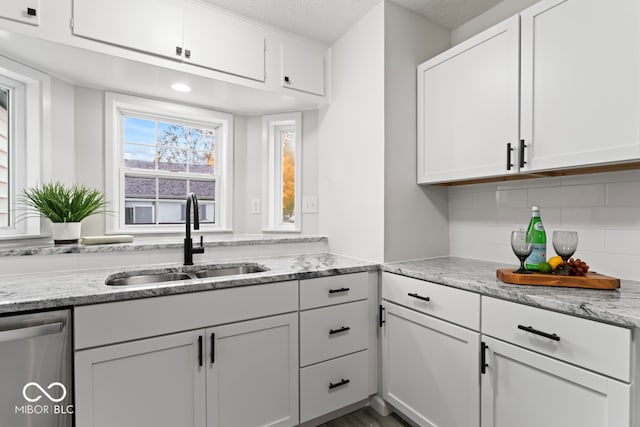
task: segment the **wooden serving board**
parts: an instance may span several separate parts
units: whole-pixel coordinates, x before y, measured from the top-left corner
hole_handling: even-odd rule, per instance
[[[585,276],[561,276],[557,275],[536,273],[528,274],[519,274],[513,273],[513,269],[497,269],[496,274],[498,279],[506,283],[522,285],[530,285],[568,287],[596,289],[616,289],[620,287],[620,279],[596,273],[589,273]]]

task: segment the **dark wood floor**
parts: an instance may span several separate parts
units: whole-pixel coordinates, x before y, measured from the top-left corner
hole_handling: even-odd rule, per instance
[[[370,407],[366,407],[319,426],[317,427],[407,427],[409,425],[396,415],[392,413],[391,415],[384,417],[380,416],[377,412]]]

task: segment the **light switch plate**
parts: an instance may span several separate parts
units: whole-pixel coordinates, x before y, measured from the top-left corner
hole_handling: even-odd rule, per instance
[[[251,214],[260,214],[261,212],[261,200],[259,199],[252,199],[251,204]]]
[[[318,211],[318,197],[316,196],[305,196],[307,197],[303,197],[302,210],[303,213],[317,213]]]

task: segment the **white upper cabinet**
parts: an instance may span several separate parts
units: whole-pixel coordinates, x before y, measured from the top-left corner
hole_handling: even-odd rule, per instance
[[[40,13],[39,4],[39,0],[7,0],[0,2],[0,17],[9,19],[34,25],[39,25],[39,19]]]
[[[506,174],[517,169],[514,149],[508,162],[508,143],[515,149],[519,138],[518,108],[519,62],[519,19],[517,16],[503,22],[424,63],[418,67],[418,179],[418,183],[432,183]]]
[[[636,0],[618,0],[613,8],[608,0],[545,0],[522,12],[522,137],[527,145],[525,152],[525,170],[530,171],[579,166],[636,159],[640,157],[640,44],[640,3]]]
[[[315,49],[307,45],[300,45],[289,42],[282,42],[281,47],[282,72],[281,79],[283,87],[313,94],[323,96],[325,93],[325,49]]]
[[[183,39],[183,8],[181,2],[177,0],[112,0],[108,1],[96,0],[73,0],[73,34],[84,37],[161,56],[180,59]]]
[[[254,25],[240,19],[210,8],[193,3],[187,3],[184,16],[184,58],[185,62],[244,77],[259,81],[265,81],[265,38]]]

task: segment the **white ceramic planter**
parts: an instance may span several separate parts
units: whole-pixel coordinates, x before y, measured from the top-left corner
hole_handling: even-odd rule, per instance
[[[81,235],[81,222],[67,222],[65,223],[52,223],[52,232],[53,236],[54,244],[73,244],[78,243],[79,239]]]

